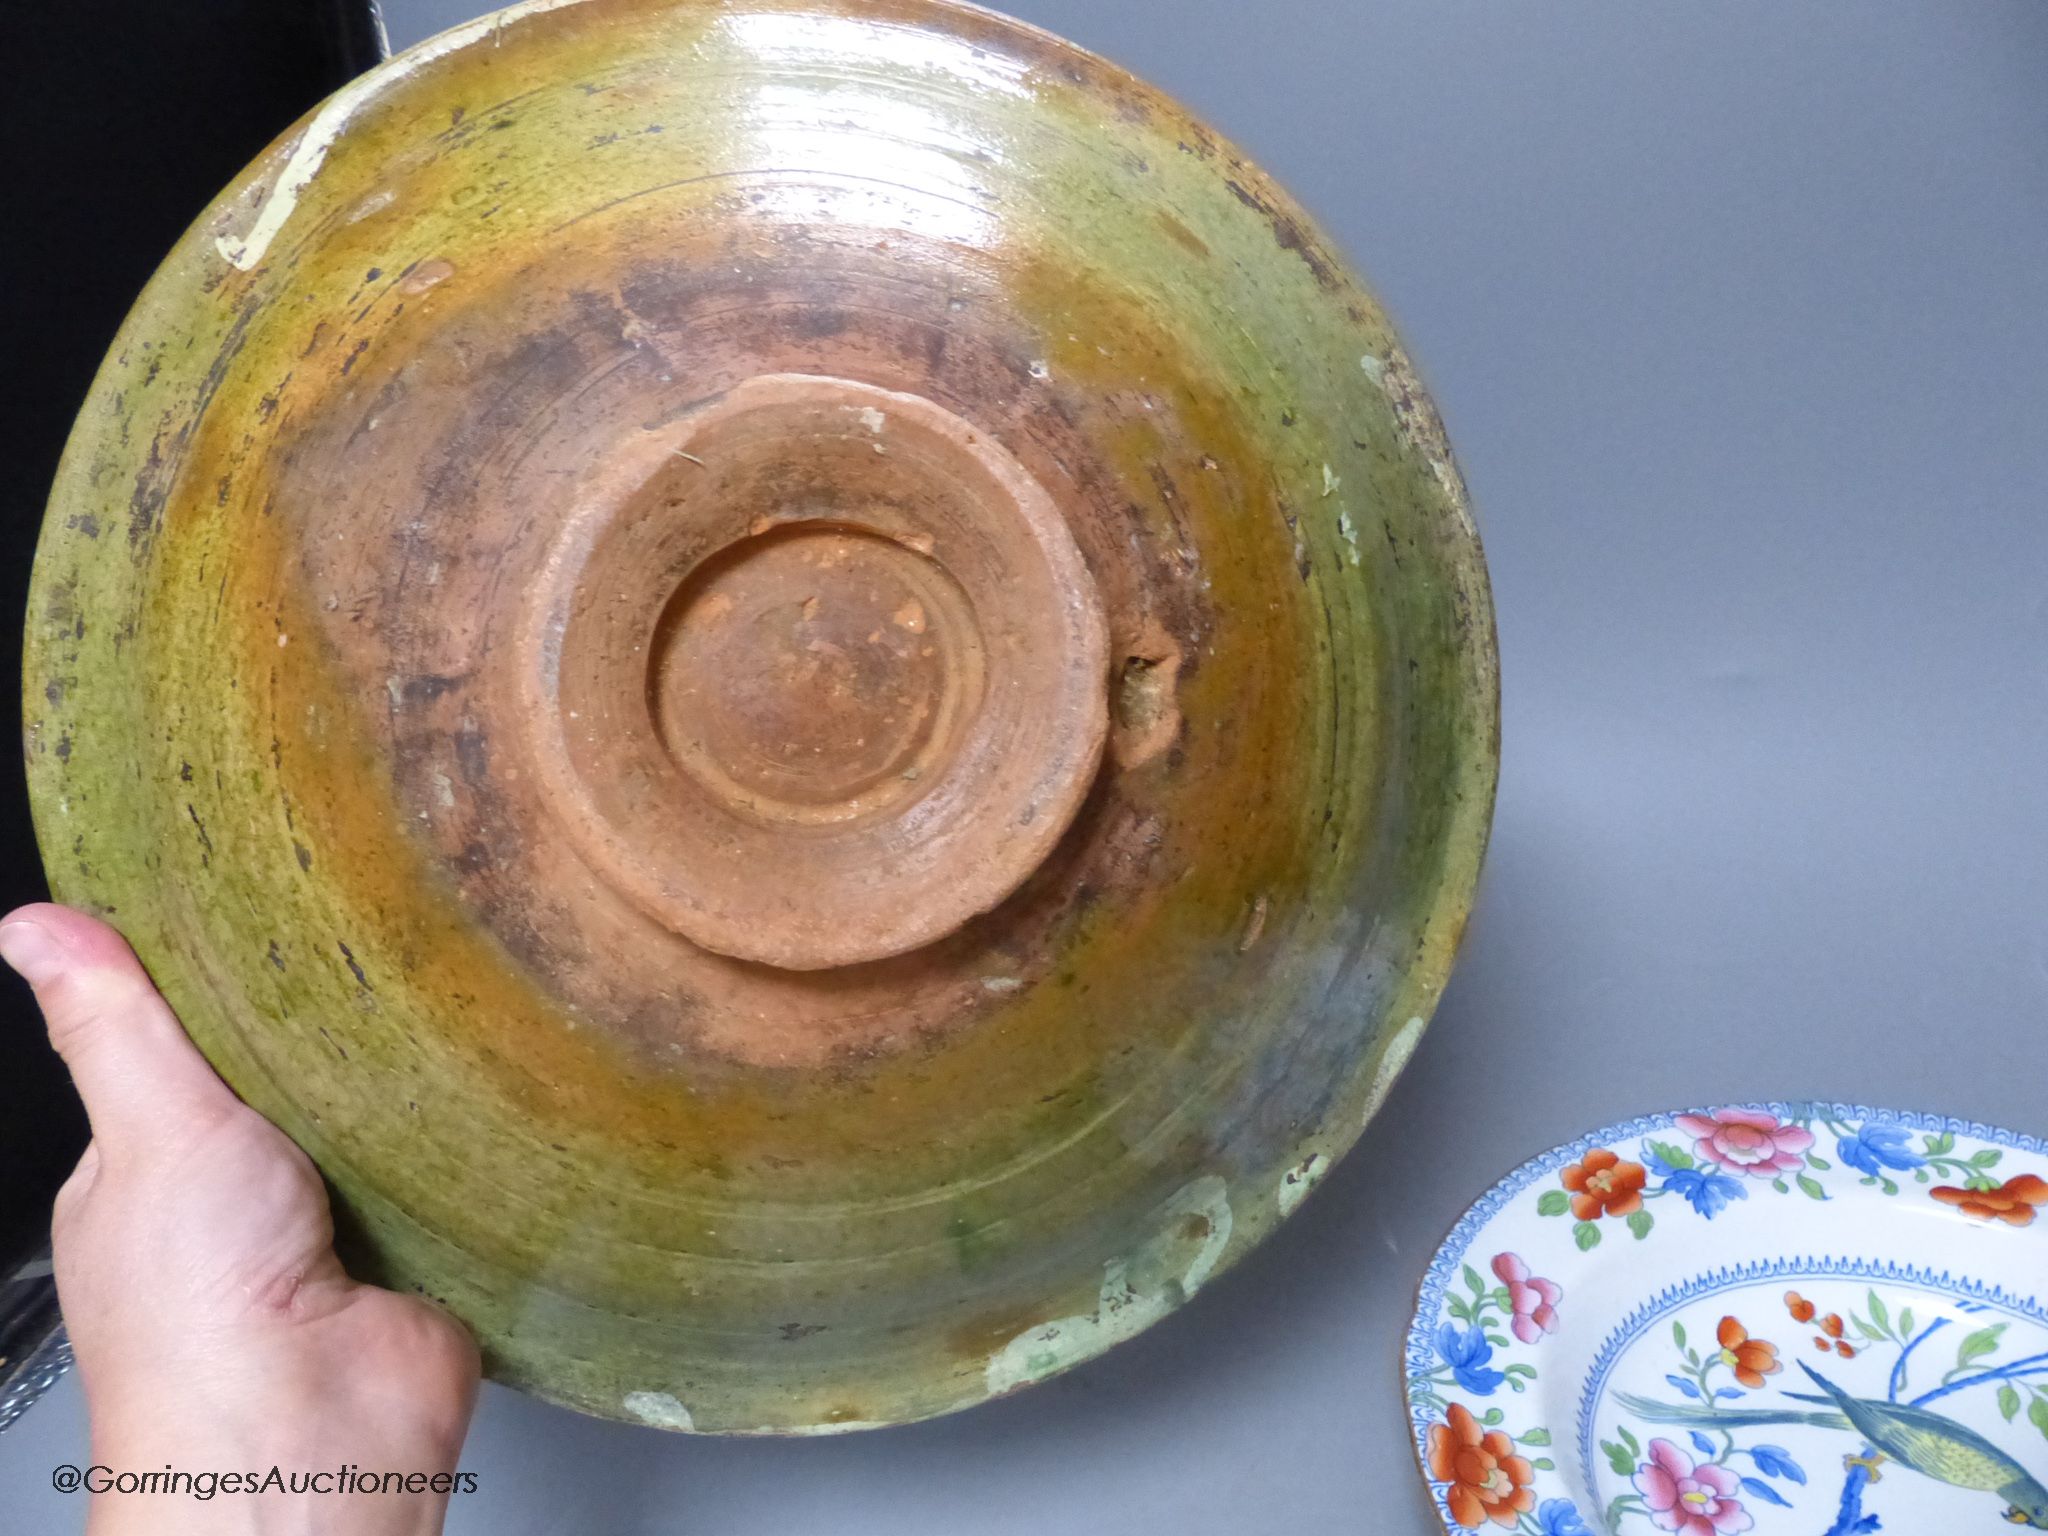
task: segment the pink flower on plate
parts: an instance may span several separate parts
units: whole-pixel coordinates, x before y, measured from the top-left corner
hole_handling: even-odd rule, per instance
[[[1785,1124],[1769,1113],[1733,1108],[1714,1110],[1710,1116],[1686,1114],[1676,1116],[1676,1126],[1696,1138],[1694,1150],[1699,1156],[1734,1172],[1769,1179],[1799,1170],[1803,1163],[1803,1155],[1815,1140],[1808,1130]]]
[[[1738,1476],[1723,1466],[1709,1464],[1698,1466],[1670,1441],[1659,1438],[1649,1442],[1649,1457],[1635,1472],[1633,1483],[1646,1502],[1652,1521],[1658,1528],[1684,1536],[1723,1536],[1751,1529],[1754,1519],[1732,1495],[1739,1485]]]
[[[1544,1334],[1554,1331],[1558,1321],[1556,1307],[1562,1297],[1562,1289],[1554,1281],[1534,1276],[1524,1261],[1514,1252],[1502,1252],[1494,1257],[1491,1267],[1495,1275],[1508,1289],[1512,1312],[1512,1331],[1523,1344],[1534,1344]]]

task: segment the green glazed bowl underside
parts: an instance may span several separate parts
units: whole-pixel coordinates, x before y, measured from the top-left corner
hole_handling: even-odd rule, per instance
[[[540,0],[464,26],[396,57],[300,122],[226,190],[162,264],[102,368],[65,457],[38,552],[26,644],[26,756],[40,840],[55,894],[119,925],[226,1080],[309,1151],[330,1181],[351,1267],[440,1300],[477,1333],[495,1378],[592,1413],[702,1432],[822,1433],[938,1415],[1046,1378],[1162,1318],[1261,1239],[1353,1142],[1413,1048],[1445,982],[1479,870],[1497,771],[1497,671],[1484,565],[1442,429],[1381,311],[1287,194],[1173,103],[1099,59],[999,15],[928,0]],[[679,985],[673,1008],[610,1006],[603,952],[569,945],[584,897],[521,886],[533,850],[520,829],[459,844],[442,818],[470,815],[508,758],[438,761],[403,728],[469,674],[426,665],[445,628],[425,589],[371,581],[417,539],[406,581],[477,566],[457,512],[603,359],[688,374],[715,313],[725,341],[788,371],[869,371],[941,393],[1056,489],[1124,646],[1142,607],[1180,655],[1173,750],[1110,759],[1065,851],[1014,899],[922,959],[860,979],[870,1014],[915,991],[922,1025],[771,1059],[720,1034],[749,1004]],[[410,423],[442,412],[437,481]],[[730,986],[796,998],[795,983],[734,969]],[[574,354],[576,380],[547,384],[547,357]],[[926,354],[887,350],[914,325]]]

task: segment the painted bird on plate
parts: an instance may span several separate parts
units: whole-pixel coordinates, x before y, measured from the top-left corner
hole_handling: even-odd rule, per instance
[[[1802,1424],[1834,1429],[1854,1429],[1875,1449],[1875,1456],[1844,1458],[1846,1465],[1864,1465],[1870,1482],[1879,1481],[1879,1463],[1889,1459],[1951,1486],[1996,1492],[2009,1503],[2003,1517],[2012,1524],[2048,1531],[2048,1488],[1999,1448],[1968,1427],[1923,1407],[1852,1396],[1801,1361],[1801,1368],[1827,1395],[1788,1393],[1783,1395],[1803,1402],[1834,1403],[1836,1411],[1756,1409],[1717,1410],[1660,1403],[1619,1393],[1618,1398],[1631,1412],[1652,1422],[1725,1429],[1767,1425]]]

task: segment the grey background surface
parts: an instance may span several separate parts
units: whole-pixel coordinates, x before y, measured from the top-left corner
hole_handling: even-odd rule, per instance
[[[1494,847],[1462,965],[1416,1060],[1355,1152],[1270,1245],[1150,1334],[1045,1387],[943,1422],[831,1441],[701,1442],[592,1421],[488,1388],[466,1457],[482,1488],[453,1509],[456,1536],[1107,1533],[1414,1533],[1435,1530],[1418,1490],[1398,1395],[1398,1341],[1426,1258],[1465,1204],[1513,1164],[1585,1129],[1642,1111],[1725,1099],[1822,1096],[2048,1128],[2048,5],[1727,3],[1701,7],[1413,0],[1012,0],[1011,10],[1108,54],[1181,96],[1293,187],[1371,278],[1431,381],[1477,501],[1496,589],[1503,659],[1505,752]],[[83,1500],[48,1492],[49,1468],[85,1455],[84,1403],[68,1380],[0,1442],[0,1525],[13,1532],[78,1531]],[[384,0],[400,47],[484,8],[468,0]]]

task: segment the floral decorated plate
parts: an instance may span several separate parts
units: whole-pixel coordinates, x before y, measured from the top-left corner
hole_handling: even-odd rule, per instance
[[[1529,1536],[1734,1536],[1958,1536],[2048,1526],[2048,1151],[2039,1139],[1957,1120],[1832,1104],[1745,1105],[1654,1116],[1603,1129],[1523,1165],[1484,1196],[1455,1227],[1426,1272],[1404,1358],[1414,1446],[1447,1531],[1503,1529]]]

